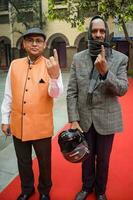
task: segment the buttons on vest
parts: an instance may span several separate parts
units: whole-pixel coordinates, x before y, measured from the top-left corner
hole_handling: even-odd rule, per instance
[[[24,101],[24,104],[26,104],[26,101]]]
[[[46,137],[45,131],[46,133],[47,131],[47,137],[51,137],[53,132],[53,118],[52,114],[53,102],[53,98],[51,98],[48,94],[48,84],[45,84],[45,88],[44,86],[43,89],[38,86],[38,78],[37,74],[39,74],[39,78],[43,73],[44,80],[50,80],[49,75],[48,77],[47,71],[44,60],[43,56],[33,65],[32,69],[27,70],[28,64],[27,67],[20,67],[20,71],[16,69],[19,67],[17,66],[25,66],[25,60],[23,59],[22,58],[21,63],[18,59],[14,65],[13,64],[11,76],[14,80],[16,80],[16,77],[18,81],[17,84],[17,88],[16,86],[16,82],[17,81],[13,81],[12,87],[13,87],[14,102],[13,100],[13,108],[15,108],[15,112],[11,112],[12,122],[12,126],[13,132],[16,137],[20,138],[24,141],[29,141],[35,139],[41,139],[42,137]],[[16,118],[16,110],[18,110],[19,108],[19,117]],[[22,88],[23,86],[23,90],[20,97],[19,93],[21,87]],[[30,124],[34,124],[35,119],[36,121],[36,126],[30,126]],[[36,106],[36,118],[33,117],[35,117],[34,112],[35,114],[34,109]],[[23,78],[22,77],[19,81],[20,73]],[[46,109],[44,105],[47,105],[47,109]],[[50,113],[49,117],[46,113]],[[42,135],[42,130],[44,130],[44,132]],[[27,80],[29,76],[30,80]],[[46,123],[42,123],[43,120]],[[26,104],[24,103],[26,100]],[[21,101],[21,106],[20,104]]]
[[[28,77],[28,80],[30,80],[30,77]]]

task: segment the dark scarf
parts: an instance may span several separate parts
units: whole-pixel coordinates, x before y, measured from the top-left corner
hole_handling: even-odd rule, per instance
[[[105,53],[107,56],[108,52],[109,47],[110,49],[110,44],[108,42],[104,42],[93,40],[88,40],[88,44],[89,52],[91,57],[97,57],[98,55],[101,51],[101,46],[102,44],[105,48]]]

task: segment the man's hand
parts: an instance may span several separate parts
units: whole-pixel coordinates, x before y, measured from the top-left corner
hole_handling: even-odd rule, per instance
[[[108,70],[107,63],[105,56],[105,50],[103,44],[101,47],[101,50],[102,48],[101,52],[97,57],[94,64],[100,74],[103,76],[107,73]]]
[[[80,124],[76,121],[74,122],[72,122],[71,125],[71,129],[77,129],[83,133],[83,131],[79,125]]]
[[[11,134],[10,129],[10,125],[8,124],[2,124],[1,127],[2,132],[7,136],[10,136]]]
[[[46,62],[48,73],[51,79],[57,79],[59,76],[60,69],[59,65],[58,56],[56,49],[54,49],[54,56],[51,56]]]

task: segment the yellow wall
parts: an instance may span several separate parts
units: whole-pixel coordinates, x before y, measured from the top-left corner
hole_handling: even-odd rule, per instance
[[[73,46],[74,44],[74,42],[76,38],[81,32],[77,30],[79,29],[75,28],[71,28],[71,25],[63,21],[60,21],[57,20],[48,22],[47,33],[47,38],[53,34],[56,33],[61,33],[63,34],[68,38],[70,46]]]
[[[10,25],[8,24],[0,24],[0,36],[4,36],[9,38],[10,40],[10,33],[11,33],[10,29]]]

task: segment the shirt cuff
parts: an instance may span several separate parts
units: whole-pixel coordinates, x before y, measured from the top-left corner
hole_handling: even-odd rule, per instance
[[[49,95],[54,98],[58,97],[59,93],[59,88],[57,79],[51,79],[50,82],[48,90],[49,91]]]
[[[10,120],[8,115],[7,114],[3,114],[2,117],[1,125],[2,124],[10,124]]]

